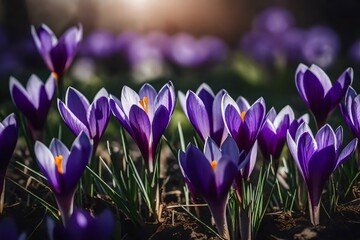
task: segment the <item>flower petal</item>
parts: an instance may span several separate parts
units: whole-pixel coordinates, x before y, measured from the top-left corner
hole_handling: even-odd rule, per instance
[[[86,125],[75,116],[63,102],[59,99],[58,100],[58,109],[60,114],[62,118],[66,124],[75,135],[81,134],[80,133],[81,131],[85,131],[90,137],[90,134]]]

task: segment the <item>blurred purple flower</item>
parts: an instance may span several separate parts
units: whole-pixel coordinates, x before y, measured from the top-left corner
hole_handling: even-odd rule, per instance
[[[80,53],[85,56],[90,57],[101,58],[105,58],[109,57],[114,54],[116,50],[115,37],[112,33],[105,31],[94,31],[84,39],[80,49]]]
[[[26,239],[26,235],[25,233],[21,234],[18,233],[18,229],[15,222],[12,218],[3,218],[0,222],[0,235],[2,239],[11,240],[24,240]]]
[[[357,144],[357,139],[353,139],[341,152],[341,147],[343,139],[343,130],[341,126],[337,128],[335,132],[333,130],[328,124],[324,125],[317,133],[314,137],[309,127],[306,123],[302,123],[299,128],[298,128],[294,139],[288,132],[287,137],[287,141],[289,149],[305,182],[307,186],[309,207],[311,221],[313,225],[319,225],[320,209],[320,202],[323,189],[327,180],[336,169],[340,165],[348,159],[355,149]]]
[[[284,8],[278,7],[270,7],[259,14],[256,18],[254,22],[254,29],[258,31],[265,32],[272,34],[280,34],[286,31],[292,27],[294,23],[294,18],[290,12]]]
[[[107,91],[103,88],[98,92],[94,98],[93,102],[90,104],[86,97],[76,89],[69,87],[66,93],[65,99],[65,103],[58,99],[58,109],[62,118],[66,124],[75,135],[78,135],[83,130],[94,142],[94,151],[95,151],[102,136],[107,126],[110,116],[110,109],[108,95]]]
[[[221,90],[215,95],[210,87],[204,82],[197,90],[195,94],[192,90],[187,90],[186,97],[182,92],[178,92],[179,102],[185,114],[194,127],[197,132],[204,142],[209,136],[214,140],[216,144],[220,146],[228,135],[228,133],[224,125],[221,112],[221,101],[223,96],[226,92],[225,90]]]
[[[39,52],[45,63],[49,69],[54,75],[57,80],[61,80],[73,60],[74,57],[78,48],[79,44],[82,39],[82,27],[80,24],[76,27],[72,27],[69,29],[58,39],[57,38],[49,27],[43,24],[36,30],[34,26],[32,26],[31,30],[34,41],[37,48]]]
[[[340,46],[340,42],[338,37],[336,33],[331,29],[327,27],[323,26],[315,26],[308,30],[306,38],[302,45],[302,49],[304,58],[307,63],[311,64],[315,64],[323,68],[326,68],[333,64],[336,58],[339,51]]]
[[[286,56],[286,58],[290,61],[298,63],[299,61],[303,61],[304,58],[302,48],[304,43],[306,39],[307,34],[305,30],[297,28],[291,28],[282,34],[281,38],[281,42],[283,51]]]
[[[51,74],[45,84],[34,74],[30,76],[25,89],[18,80],[11,76],[9,86],[12,100],[15,105],[25,117],[28,123],[28,126],[32,136],[33,140],[43,140],[44,129],[46,121],[51,105],[52,100],[55,94],[56,82],[53,76]]]
[[[226,58],[227,52],[227,48],[223,41],[216,37],[212,36],[207,36],[197,39],[191,35],[186,33],[181,33],[172,37],[172,39],[167,50],[167,54],[169,58],[173,63],[182,67],[199,67],[208,65],[218,63],[222,61]]]
[[[71,240],[85,240],[110,239],[115,226],[115,221],[112,212],[109,210],[104,210],[102,213],[95,217],[88,213],[87,211],[79,209],[75,209],[68,221],[68,223],[65,227],[62,225],[52,226],[52,229],[49,229],[50,234],[53,240],[59,240],[66,239]],[[48,222],[48,228],[50,224]]]
[[[224,142],[220,150],[216,143],[211,138],[207,138],[205,144],[203,153],[197,148],[191,144],[188,146],[185,152],[179,151],[178,157],[181,170],[186,182],[189,186],[189,189],[193,189],[197,193],[201,194],[208,205],[211,212],[217,228],[220,235],[226,239],[230,239],[226,218],[226,205],[228,198],[228,193],[231,186],[237,173],[246,163],[245,161],[240,162],[240,154],[236,144],[233,139],[229,136]]]
[[[328,76],[322,69],[315,65],[311,65],[310,68],[303,64],[300,64],[297,69],[295,76],[296,86],[301,97],[307,106],[313,113],[317,123],[318,128],[322,127],[326,122],[328,118],[345,95],[348,88],[352,83],[353,77],[353,71],[351,67],[345,70],[334,84],[333,86]]]
[[[157,94],[156,90],[149,84],[144,84],[140,89],[139,94],[127,86],[124,86],[121,93],[121,101],[114,96],[110,95],[110,106],[113,114],[118,119],[120,123],[128,132],[132,137],[138,146],[141,152],[145,162],[150,172],[153,172],[154,162],[157,147],[162,135],[167,127],[169,123],[176,104],[176,98],[174,88],[172,82],[168,82]]]
[[[351,60],[357,63],[359,63],[360,61],[360,40],[357,40],[357,41],[353,43],[349,49],[349,50],[348,54]]]
[[[264,124],[259,134],[258,139],[258,143],[261,151],[266,159],[269,160],[272,158],[276,161],[280,156],[281,152],[286,141],[286,134],[288,129],[290,125],[294,119],[294,112],[290,106],[285,106],[277,115],[274,108],[271,108],[268,114]]]
[[[36,159],[41,171],[47,179],[50,186],[54,194],[63,220],[63,224],[66,225],[73,211],[74,197],[76,187],[85,169],[91,158],[93,147],[91,140],[84,132],[81,132],[74,141],[70,150],[59,140],[54,138],[51,142],[49,148],[42,143],[38,141],[35,144],[35,153]]]
[[[304,122],[307,124],[309,124],[310,119],[309,114],[305,113],[307,114],[302,115],[300,118],[296,119],[294,119],[290,125],[288,130],[290,135],[291,135],[292,138],[295,138],[295,135],[297,130],[300,125]]]

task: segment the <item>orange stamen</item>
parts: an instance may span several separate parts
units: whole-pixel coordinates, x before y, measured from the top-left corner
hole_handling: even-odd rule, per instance
[[[244,120],[246,113],[245,111],[244,111],[240,113],[240,116],[242,120],[243,123],[244,121]]]
[[[62,165],[63,156],[62,155],[58,155],[60,156],[57,156],[54,158],[55,164],[57,168],[57,170],[59,174],[63,174],[63,170]]]
[[[57,79],[58,81],[59,77],[58,74],[56,72],[52,72],[52,74],[56,81]]]
[[[217,163],[214,159],[211,163],[212,170],[215,172],[217,165]]]
[[[146,114],[148,114],[148,110],[149,106],[148,101],[148,97],[144,96],[142,100],[139,100],[139,103],[144,110],[145,110]]]

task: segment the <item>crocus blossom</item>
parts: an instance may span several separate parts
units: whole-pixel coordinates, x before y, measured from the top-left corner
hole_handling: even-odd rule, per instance
[[[211,138],[207,138],[204,148],[204,154],[198,148],[191,144],[187,148],[185,152],[179,151],[178,157],[181,170],[190,189],[194,189],[196,193],[201,194],[207,203],[215,222],[217,228],[220,235],[226,239],[229,239],[229,235],[226,218],[226,205],[228,197],[228,192],[238,171],[246,164],[245,158],[240,159],[240,153],[234,140],[229,136],[220,148],[217,145]]]
[[[294,112],[290,106],[285,106],[277,115],[274,108],[271,108],[268,114],[264,124],[259,134],[258,139],[258,143],[261,151],[266,159],[270,160],[270,158],[277,159],[279,158],[284,145],[286,140],[286,133],[290,125],[294,119]]]
[[[326,122],[328,118],[345,95],[348,87],[352,84],[353,78],[353,72],[352,68],[349,68],[343,72],[336,82],[332,85],[331,81],[325,72],[319,67],[315,65],[308,67],[304,64],[300,64],[297,69],[295,77],[297,89],[302,99],[313,114],[316,120],[318,128],[322,127]]]
[[[82,131],[74,141],[70,150],[59,140],[55,138],[51,141],[49,148],[42,143],[38,141],[35,144],[35,154],[37,162],[43,174],[47,179],[50,186],[55,196],[63,221],[64,225],[66,224],[73,211],[74,196],[77,184],[83,174],[85,169],[91,158],[93,147],[91,139]]]
[[[130,134],[138,146],[150,172],[153,172],[154,163],[153,163],[155,156],[157,147],[162,135],[167,127],[175,107],[176,101],[174,88],[172,83],[168,82],[157,94],[156,90],[150,85],[145,83],[140,89],[139,94],[130,88],[126,86],[123,87],[121,95],[121,101],[114,96],[110,95],[110,106],[114,116],[118,119],[121,124]]]
[[[222,99],[222,103],[221,110],[224,123],[227,129],[230,134],[234,139],[238,145],[239,149],[249,152],[253,146],[264,123],[266,107],[263,98],[259,98],[251,107],[247,101],[244,97],[239,97],[236,102],[227,94],[225,94]]]
[[[360,118],[359,114],[360,110],[360,95],[356,93],[356,91],[350,86],[347,91],[345,98],[345,104],[340,107],[343,116],[348,126],[351,130],[353,134],[358,138],[356,139],[360,139]],[[360,169],[360,154],[358,154],[358,166]],[[360,148],[358,144],[358,153],[360,153]]]
[[[93,102],[90,104],[86,97],[82,93],[75,89],[70,86],[67,90],[65,98],[65,103],[58,99],[58,107],[60,114],[62,118],[66,124],[75,135],[78,135],[83,130],[94,142],[94,152],[107,126],[110,116],[110,111],[108,95],[107,91],[103,88],[98,92],[94,98]]]
[[[75,209],[68,221],[68,223],[66,226],[60,225],[48,224],[49,231],[50,233],[50,237],[55,240],[67,239],[72,240],[78,240],[105,239],[110,239],[115,226],[115,222],[113,214],[110,210],[105,210],[97,216],[93,216],[85,210]]]
[[[66,71],[70,65],[77,51],[79,44],[82,39],[82,26],[79,24],[78,26],[69,28],[62,36],[58,39],[49,27],[44,24],[42,24],[37,30],[33,25],[31,30],[34,41],[37,48],[40,54],[48,68],[53,74],[57,80],[62,79]]]
[[[51,74],[45,84],[34,74],[30,76],[25,89],[17,79],[13,77],[10,77],[10,92],[12,100],[15,105],[24,115],[27,121],[33,139],[42,141],[43,139],[44,128],[46,121],[47,116],[50,109],[52,100],[54,96],[55,92],[56,83],[54,78]]]
[[[221,112],[221,101],[223,96],[226,92],[225,90],[221,90],[215,95],[210,87],[205,83],[204,83],[197,89],[196,93],[190,90],[187,91],[186,96],[181,92],[178,93],[179,101],[182,108],[185,114],[194,127],[197,132],[204,142],[208,136],[210,137],[220,146],[228,135],[228,133],[224,125]]]
[[[310,216],[312,224],[315,225],[319,224],[320,206],[320,202],[323,189],[327,180],[337,167],[346,161],[354,151],[357,144],[357,139],[353,139],[341,152],[341,147],[343,139],[343,130],[341,126],[334,131],[328,124],[324,125],[314,136],[310,128],[306,123],[302,123],[297,130],[294,138],[288,131],[287,136],[287,141],[289,149],[305,182],[307,186]]]
[[[0,167],[0,201],[2,201],[0,205],[0,215],[3,210],[3,205],[4,183],[7,167],[10,161],[16,145],[18,137],[18,124],[15,115],[12,113],[5,118],[0,124],[0,152],[1,156]]]

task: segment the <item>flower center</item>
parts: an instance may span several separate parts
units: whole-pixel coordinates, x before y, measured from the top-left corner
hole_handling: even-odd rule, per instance
[[[147,115],[148,113],[148,107],[149,109],[148,101],[148,97],[144,96],[142,100],[139,100],[139,103],[146,113]]]
[[[214,159],[211,163],[212,170],[215,172],[217,165],[217,163]]]
[[[57,73],[56,72],[52,72],[52,74],[56,81],[57,80],[58,80],[59,77]]]
[[[242,120],[243,123],[244,121],[244,120],[246,113],[245,111],[244,111],[240,113],[240,116]]]
[[[62,165],[63,156],[61,155],[59,155],[54,158],[55,164],[57,168],[57,170],[59,174],[63,174],[63,170]]]

